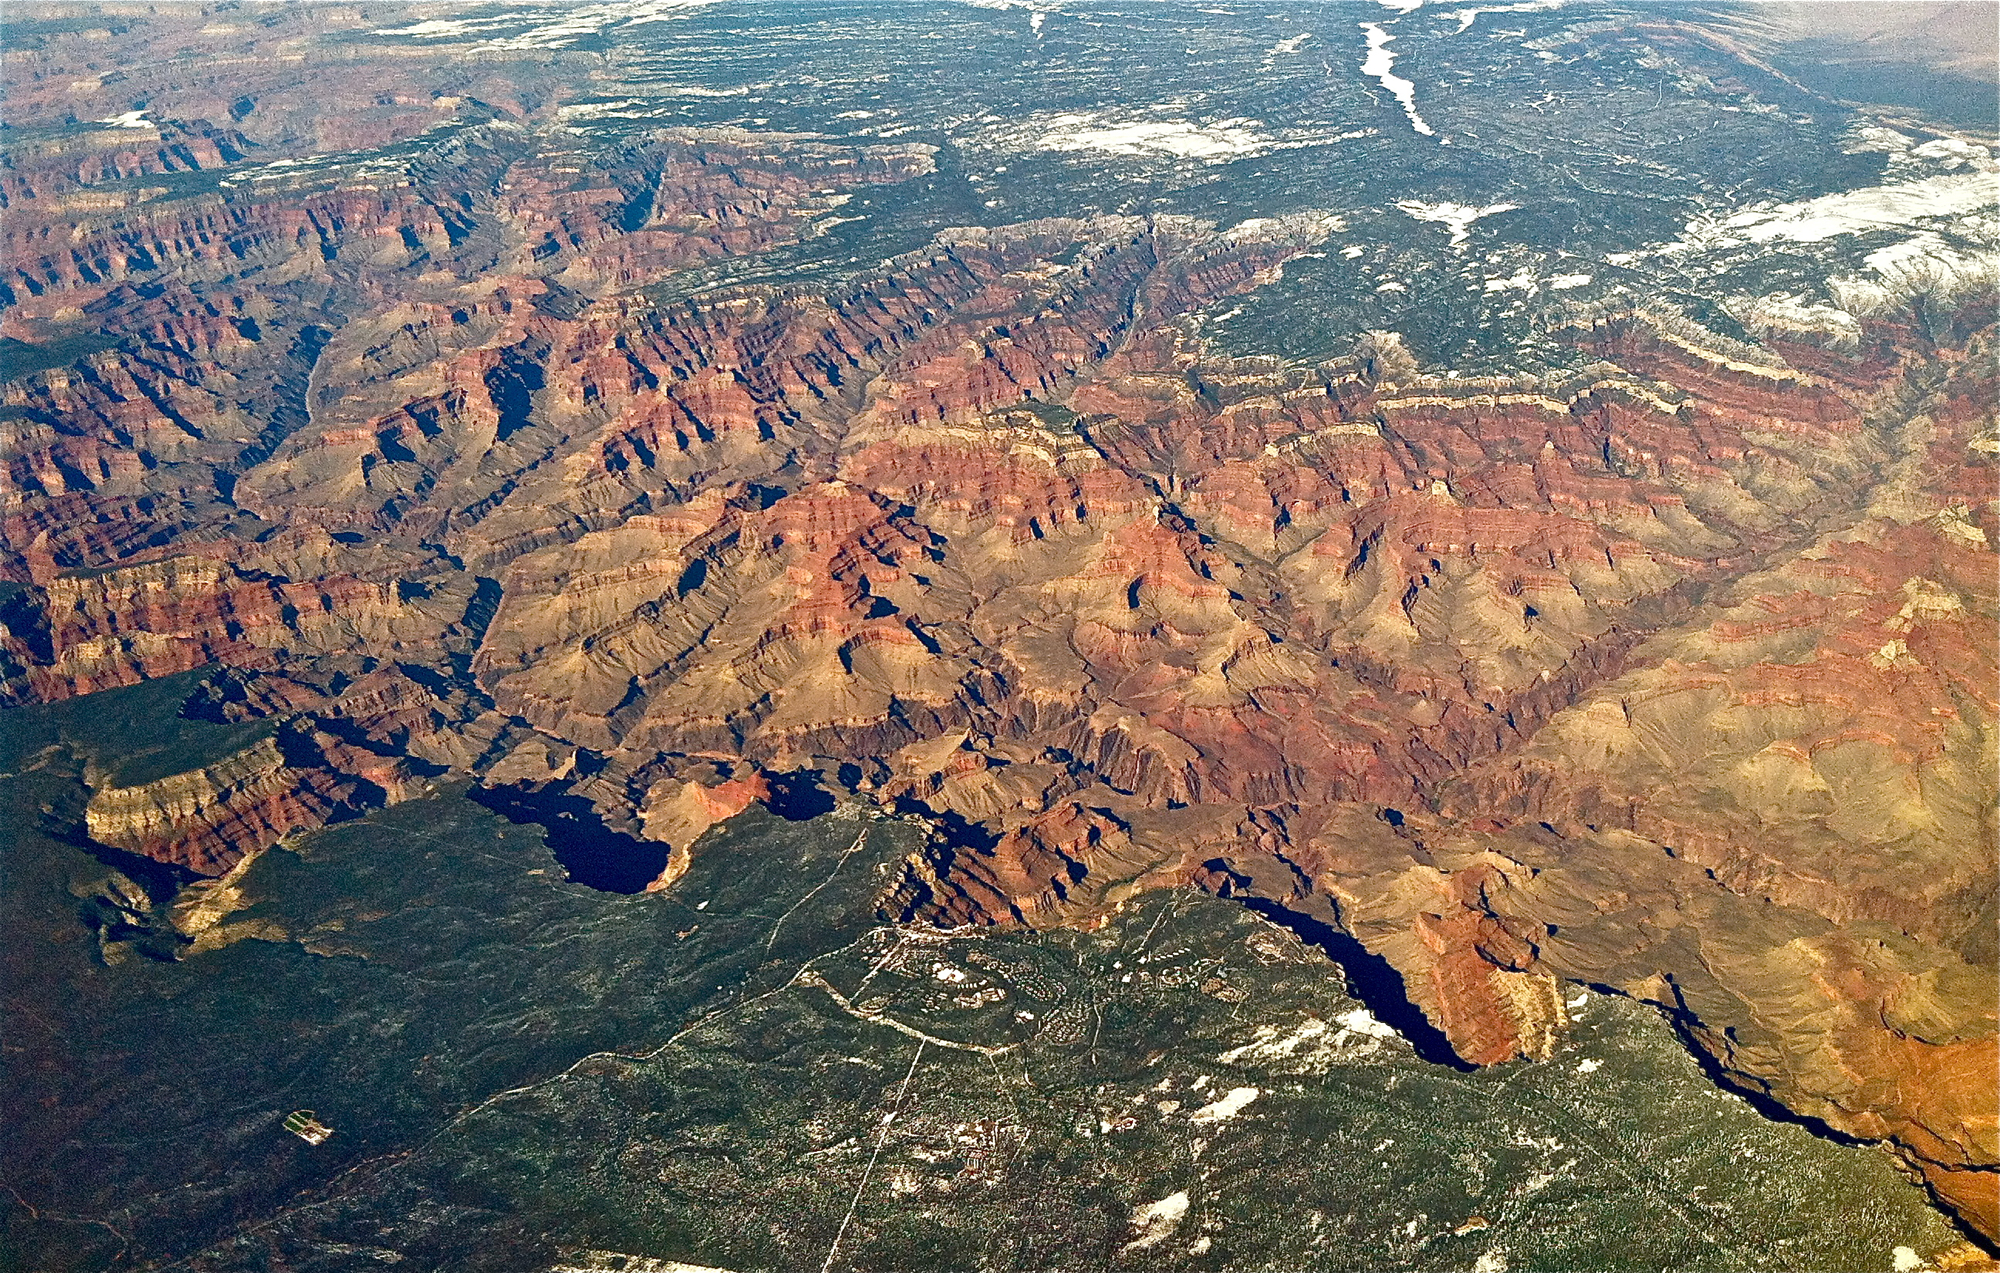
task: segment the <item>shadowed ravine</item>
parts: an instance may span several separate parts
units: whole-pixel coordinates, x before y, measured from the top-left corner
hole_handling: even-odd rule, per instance
[[[925,3],[777,0],[119,7],[14,4],[0,86],[0,767],[9,910],[5,1263],[47,1268],[753,1268],[1852,1269],[1973,1273],[2000,1232],[1996,987],[2000,628],[1994,133],[1963,91],[1996,78],[1987,22],[1925,4],[1808,19],[1784,4],[1323,5],[1282,12],[1220,0]],[[276,1130],[297,1109],[335,1129],[322,1145]]]

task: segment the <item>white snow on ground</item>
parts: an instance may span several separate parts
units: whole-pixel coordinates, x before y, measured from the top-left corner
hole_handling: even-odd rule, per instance
[[[635,119],[651,117],[653,112],[644,109],[648,104],[637,99],[627,99],[622,101],[572,104],[559,107],[556,112],[556,118],[563,122],[582,119],[614,118],[619,119]]]
[[[1912,138],[1892,128],[1876,125],[1860,126],[1852,133],[1850,143],[1845,149],[1850,153],[1882,152],[1892,154],[1906,153],[1915,144]]]
[[[869,219],[864,216],[843,217],[834,216],[824,218],[811,224],[806,235],[809,239],[822,237],[840,225],[863,221]],[[1026,1019],[1033,1019],[1031,1013]]]
[[[1531,296],[1537,294],[1542,286],[1533,269],[1524,266],[1516,271],[1512,276],[1488,278],[1484,281],[1483,291],[1490,294],[1510,290],[1519,290]]]
[[[1994,152],[1991,146],[1971,138],[1960,136],[1947,136],[1913,147],[1909,153],[1912,158],[1928,161],[1948,169],[1956,168],[1967,163],[1990,170],[1994,159]]]
[[[1337,1015],[1330,1021],[1308,1016],[1287,1031],[1276,1025],[1261,1025],[1254,1030],[1249,1042],[1219,1055],[1218,1060],[1233,1064],[1248,1062],[1288,1072],[1324,1073],[1336,1062],[1353,1060],[1380,1052],[1383,1041],[1397,1037],[1395,1029],[1373,1016],[1365,1007],[1355,1007]],[[1241,1093],[1257,1089],[1237,1089],[1216,1105],[1225,1105]],[[1403,291],[1400,283],[1390,283],[1383,286]]]
[[[1100,114],[1064,114],[1046,119],[1047,130],[1036,143],[1039,149],[1051,151],[1087,151],[1130,156],[1160,155],[1216,161],[1259,153],[1272,148],[1275,141],[1252,119],[1233,119],[1204,124],[1183,120],[1118,119]]]
[[[1891,156],[1891,168],[1928,167],[1950,170],[1971,162],[1975,167],[1990,166],[1998,148],[1995,144],[1965,133],[1935,131],[1929,140],[1919,143],[1916,138],[1879,121],[1857,124],[1848,134],[1846,153],[1883,153]]]
[[[1908,182],[1844,191],[1794,203],[1756,206],[1720,219],[1702,218],[1688,225],[1683,242],[1695,247],[1711,248],[1784,241],[1813,243],[1839,236],[1913,224],[1924,219],[1968,214],[1991,209],[2000,203],[2000,173],[1989,170],[1935,176]]]
[[[505,18],[489,18],[480,20],[460,19],[429,19],[404,27],[374,29],[368,34],[390,36],[408,36],[420,38],[442,38],[485,30],[508,24],[512,20]]]
[[[1924,141],[1877,122],[1857,126],[1849,135],[1844,149],[1849,153],[1880,153],[1887,156],[1885,184],[1948,173],[1995,171],[2000,149],[1995,143],[1968,134],[1953,132],[1933,135]]]
[[[1332,133],[1306,127],[1275,132],[1264,122],[1250,117],[1198,120],[1177,116],[1176,104],[1164,103],[1156,106],[1036,115],[1017,122],[986,117],[977,122],[993,126],[965,143],[1003,153],[1024,150],[1103,154],[1135,159],[1219,163],[1276,151],[1318,148],[1377,134],[1377,129],[1361,128]]]
[[[1759,332],[1809,332],[1833,337],[1842,342],[1859,341],[1863,330],[1852,312],[1836,306],[1809,302],[1791,294],[1777,294],[1758,298],[1724,302],[1724,307],[1746,327]]]
[[[1261,1090],[1256,1087],[1239,1087],[1232,1089],[1219,1099],[1192,1112],[1189,1117],[1191,1122],[1199,1124],[1220,1123],[1234,1117],[1261,1095]]]
[[[2000,164],[1984,146],[1928,143],[1898,153],[1898,137],[1885,130],[1866,129],[1861,143],[1888,150],[1900,160],[1936,146],[1924,162],[1933,175],[1829,194],[1791,203],[1768,203],[1691,220],[1678,241],[1646,250],[1605,258],[1614,265],[1658,255],[1680,256],[1781,242],[1820,244],[1846,236],[1898,230],[1909,231],[1902,241],[1866,253],[1861,262],[1868,273],[1837,276],[1827,282],[1837,304],[1855,314],[1871,313],[1927,288],[1957,294],[2000,285]],[[1941,164],[1955,170],[1942,173],[1934,171]]]
[[[1858,314],[1877,312],[1927,289],[1950,295],[1963,295],[2000,288],[2000,241],[1985,235],[1987,246],[1960,249],[1949,244],[1940,236],[1926,230],[1905,241],[1867,254],[1862,261],[1878,278],[1848,275],[1829,279],[1829,288],[1842,308]]]
[[[1424,0],[1377,0],[1383,7],[1393,10],[1401,14],[1407,14],[1421,7]]]
[[[1231,241],[1262,240],[1277,236],[1290,238],[1295,241],[1319,242],[1329,235],[1342,232],[1348,227],[1345,218],[1320,211],[1288,213],[1278,217],[1246,219],[1225,231],[1223,237]]]
[[[1548,283],[1549,290],[1567,290],[1587,285],[1593,281],[1593,276],[1589,274],[1573,273],[1552,276]]]
[[[1483,14],[1548,11],[1561,8],[1565,0],[1526,0],[1526,2],[1494,6],[1484,6],[1448,11],[1445,16],[1455,18],[1460,22],[1455,34],[1462,34],[1469,30],[1479,16]]]
[[[1048,16],[1058,10],[1061,0],[962,0],[971,7],[1002,11],[1021,9],[1029,10],[1029,33],[1039,39]]]
[[[559,1262],[549,1268],[548,1273],[670,1273],[732,1273],[731,1270],[713,1266],[692,1264],[683,1261],[603,1250],[566,1251]]]
[[[1329,1035],[1333,1028],[1328,1022],[1317,1018],[1308,1018],[1289,1034],[1281,1033],[1279,1027],[1271,1025],[1260,1026],[1254,1031],[1251,1042],[1221,1053],[1217,1059],[1226,1063],[1237,1064],[1245,1060],[1268,1061],[1298,1057],[1304,1051],[1309,1053],[1316,1050],[1321,1039]]]
[[[626,27],[671,20],[685,15],[686,11],[714,4],[721,0],[615,0],[609,3],[597,3],[546,11],[561,14],[555,20],[517,35],[483,41],[479,47],[497,50],[560,49],[608,28]],[[434,24],[427,21],[410,28],[384,30],[376,33],[430,36],[454,33],[424,30]],[[500,23],[490,19],[481,21],[479,29],[491,29]]]
[[[1397,1036],[1394,1028],[1379,1020],[1364,1007],[1356,1007],[1336,1016],[1335,1021],[1346,1031],[1377,1039],[1388,1039]]]
[[[132,110],[94,121],[114,128],[137,129],[150,128],[155,126],[147,119],[145,110]]]
[[[1860,272],[1834,276],[1826,282],[1835,305],[1852,317],[1881,312],[1924,290],[1959,296],[2000,287],[2000,160],[1991,144],[1956,134],[1920,142],[1889,127],[1858,127],[1849,139],[1849,151],[1887,153],[1892,181],[1788,203],[1766,202],[1694,217],[1675,241],[1604,257],[1607,265],[1628,266],[1652,257],[1676,257],[1689,264],[1707,254],[1740,254],[1743,249],[1775,243],[1826,244],[1832,250],[1843,237],[1901,231],[1900,241],[1866,251],[1859,259]],[[1851,334],[1852,324],[1827,314],[1823,305],[1787,306],[1787,298],[1742,297],[1733,304],[1762,309],[1743,318],[1753,326],[1806,327],[1839,335]]]
[[[1403,200],[1396,204],[1397,209],[1418,220],[1445,224],[1450,230],[1450,244],[1456,248],[1466,242],[1471,224],[1481,218],[1518,209],[1520,205],[1509,203],[1500,203],[1477,207],[1449,202],[1427,203],[1415,200]]]
[[[1231,1064],[1250,1063],[1285,1072],[1323,1074],[1337,1062],[1353,1060],[1380,1052],[1383,1040],[1394,1036],[1394,1031],[1368,1014],[1365,1009],[1353,1010],[1332,1021],[1309,1016],[1288,1030],[1275,1025],[1261,1025],[1254,1030],[1249,1042],[1219,1054],[1218,1060]]]
[[[1305,33],[1279,41],[1270,51],[1273,54],[1289,54],[1297,52],[1305,42],[1313,38],[1311,33]]]
[[[1874,271],[1886,275],[1912,272],[1928,265],[1955,272],[1973,259],[1955,250],[1934,232],[1923,231],[1902,242],[1876,250],[1863,257],[1864,264]]]
[[[639,14],[621,23],[625,27],[629,27],[674,20],[685,15],[676,11],[705,7],[720,2],[720,0],[641,0]]]
[[[1363,74],[1379,80],[1400,102],[1415,131],[1426,136],[1435,135],[1434,130],[1418,113],[1414,104],[1414,83],[1392,73],[1396,57],[1385,47],[1396,39],[1374,23],[1360,23],[1366,37],[1368,54],[1361,67]]]
[[[1601,1067],[1603,1061],[1590,1057],[1579,1062],[1576,1068],[1577,1072],[1586,1074],[1594,1072]]]
[[[1140,1206],[1132,1211],[1129,1221],[1136,1235],[1123,1248],[1124,1253],[1149,1248],[1163,1241],[1174,1233],[1188,1212],[1190,1203],[1189,1194],[1183,1189],[1157,1201]]]

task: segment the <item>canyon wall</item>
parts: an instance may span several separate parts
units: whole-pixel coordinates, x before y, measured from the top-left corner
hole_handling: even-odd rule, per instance
[[[1550,327],[1564,357],[1489,379],[1424,374],[1393,332],[1312,365],[1217,353],[1197,317],[1321,251],[1333,221],[1309,215],[1222,228],[1181,217],[1101,216],[962,230],[824,284],[663,290],[674,272],[796,244],[856,190],[920,181],[936,170],[930,146],[669,126],[595,147],[546,103],[432,93],[416,69],[376,67],[351,139],[417,137],[447,116],[460,124],[408,181],[285,170],[120,202],[153,177],[192,181],[283,145],[284,88],[264,114],[222,125],[231,108],[17,151],[4,180],[5,336],[69,356],[6,381],[0,523],[0,695],[40,703],[209,666],[220,669],[183,710],[272,729],[226,760],[143,784],[98,783],[85,828],[99,842],[213,876],[283,837],[450,780],[575,810],[669,854],[655,888],[670,889],[708,828],[774,793],[814,785],[923,820],[933,835],[881,902],[898,921],[1088,925],[1143,888],[1204,887],[1353,939],[1469,1064],[1546,1055],[1562,1022],[1560,982],[1589,983],[1656,1003],[1721,1080],[1842,1134],[1890,1142],[1971,1227],[1995,1234],[1995,543],[1992,327],[1881,314],[1848,344],[1743,345],[1658,308],[1577,313]]]

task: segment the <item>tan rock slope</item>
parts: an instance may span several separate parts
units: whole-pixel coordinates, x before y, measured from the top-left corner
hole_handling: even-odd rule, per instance
[[[1877,314],[1858,342],[1737,344],[1667,312],[1574,312],[1555,333],[1575,357],[1486,381],[1426,376],[1391,332],[1316,366],[1220,357],[1199,338],[1198,312],[1266,285],[1331,232],[1313,216],[1222,229],[1186,219],[1107,217],[950,232],[843,283],[672,294],[653,287],[674,271],[798,240],[850,190],[928,174],[929,148],[672,128],[592,152],[545,101],[512,101],[496,84],[452,155],[410,185],[301,177],[124,203],[85,197],[109,179],[221,165],[284,129],[161,107],[154,135],[20,156],[5,179],[6,334],[39,346],[101,329],[119,340],[4,385],[0,677],[10,702],[46,701],[219,663],[190,710],[275,724],[271,737],[211,767],[93,795],[90,835],[212,876],[279,838],[456,775],[516,802],[558,801],[668,855],[654,888],[671,888],[705,831],[751,804],[816,784],[925,819],[934,835],[882,903],[899,920],[1087,925],[1141,889],[1196,886],[1240,897],[1382,968],[1465,1063],[1545,1056],[1563,1025],[1562,982],[1603,986],[1657,1004],[1719,1079],[1838,1133],[1890,1143],[1970,1227],[2000,1233],[1995,1095],[1996,449],[1991,311]],[[367,63],[353,136],[408,137],[470,104],[428,90],[412,66]],[[7,71],[29,111],[57,69],[41,53]],[[263,111],[334,127],[274,80]]]

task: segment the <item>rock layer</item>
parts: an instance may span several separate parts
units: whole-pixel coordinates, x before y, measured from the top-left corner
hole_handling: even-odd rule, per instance
[[[448,116],[458,127],[408,184],[299,175],[122,201],[106,184],[284,154],[284,130],[254,116],[233,131],[166,108],[153,132],[22,154],[6,179],[7,336],[76,354],[5,385],[0,685],[11,702],[55,699],[219,663],[187,712],[274,723],[268,739],[207,768],[94,794],[89,834],[211,876],[277,839],[451,776],[562,805],[669,853],[654,888],[671,888],[704,831],[761,798],[778,804],[815,784],[924,820],[934,834],[882,901],[898,920],[1089,925],[1143,888],[1203,887],[1241,897],[1380,965],[1464,1063],[1546,1056],[1563,1022],[1560,982],[1587,982],[1657,1003],[1720,1078],[1844,1134],[1892,1142],[1969,1225],[1995,1233],[1994,997],[1995,521],[1990,312],[1953,325],[1884,312],[1844,346],[1738,344],[1668,312],[1576,312],[1551,327],[1564,359],[1488,380],[1424,375],[1393,333],[1367,333],[1350,356],[1310,365],[1217,354],[1196,319],[1322,249],[1334,220],[1310,215],[1221,228],[1177,217],[1096,217],[957,231],[835,282],[674,291],[674,274],[811,236],[848,192],[931,174],[930,148],[727,130],[654,129],[595,149],[548,104],[442,95],[376,66],[381,111],[354,126],[406,138]]]

